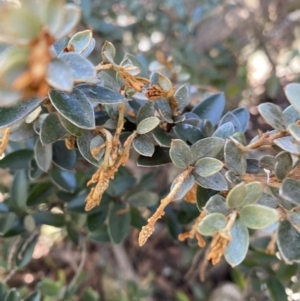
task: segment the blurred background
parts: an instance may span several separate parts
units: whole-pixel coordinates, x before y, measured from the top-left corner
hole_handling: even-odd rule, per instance
[[[300,0],[163,0],[159,1],[145,0],[73,0],[82,7],[82,20],[77,30],[92,29],[97,45],[90,58],[96,64],[101,61],[101,47],[106,39],[115,45],[119,63],[125,53],[135,54],[148,67],[149,72],[157,70],[168,74],[174,83],[189,83],[192,104],[198,103],[207,92],[225,91],[228,111],[240,106],[247,106],[251,114],[251,121],[247,134],[249,139],[257,134],[257,129],[266,130],[269,128],[258,114],[256,107],[259,103],[270,101],[284,108],[288,105],[283,92],[284,86],[290,82],[300,80]],[[52,290],[72,281],[81,260],[86,259],[82,268],[80,290],[84,290],[89,287],[84,300],[121,301],[136,301],[140,300],[153,301],[198,301],[239,301],[243,300],[258,301],[270,300],[265,288],[259,285],[262,275],[251,270],[251,266],[267,266],[275,262],[280,265],[275,256],[258,253],[254,248],[248,252],[254,256],[246,259],[246,264],[231,270],[224,261],[215,267],[205,266],[203,250],[199,250],[195,245],[180,242],[176,240],[176,235],[197,215],[186,202],[177,216],[172,210],[167,214],[147,244],[142,249],[137,246],[137,231],[133,229],[123,245],[113,245],[105,241],[105,237],[90,237],[94,242],[89,242],[84,250],[79,249],[69,240],[65,240],[66,234],[62,229],[43,225],[42,233],[33,253],[33,261],[25,268],[17,272],[8,282],[10,286],[24,287],[24,291],[34,287],[37,282],[43,280],[44,290]],[[297,265],[288,266],[282,265],[282,277],[289,283],[288,287],[293,287],[292,276],[299,270]],[[162,190],[164,170],[159,170],[160,175],[153,178],[153,173],[148,179],[152,184],[152,188]],[[288,290],[289,300],[300,300],[299,285]],[[7,246],[3,244],[1,255],[8,254]],[[244,277],[245,273],[251,274],[250,281]],[[57,300],[54,294],[46,300]],[[6,182],[1,185],[8,185],[10,178],[6,177]],[[4,262],[7,257],[1,256],[0,261]],[[134,161],[130,167],[135,172]]]

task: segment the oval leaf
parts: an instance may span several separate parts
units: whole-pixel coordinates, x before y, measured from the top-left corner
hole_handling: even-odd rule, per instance
[[[191,161],[191,151],[187,144],[182,141],[182,140],[177,139],[172,141],[170,149],[170,157],[172,161],[177,167],[181,168],[185,168],[189,166]]]
[[[231,189],[226,198],[226,200],[227,206],[233,208],[241,206],[241,205],[243,202],[247,192],[245,183],[243,182],[233,187],[235,188]]]
[[[35,159],[37,164],[40,169],[46,172],[50,169],[51,164],[52,160],[52,146],[51,144],[45,145],[43,146],[40,140],[38,139],[35,145]]]
[[[202,187],[208,189],[216,190],[217,191],[228,190],[228,186],[226,181],[223,175],[219,172],[211,176],[207,177],[201,177],[195,173],[194,174],[195,181]]]
[[[280,188],[279,192],[280,196],[292,203],[296,205],[299,205],[300,203],[300,181],[295,180],[290,178],[286,178],[283,182]]]
[[[212,158],[202,158],[198,160],[195,165],[195,172],[200,176],[205,177],[210,176],[220,171],[223,167],[223,163],[220,161],[216,159]]]
[[[227,262],[233,267],[239,265],[244,259],[247,253],[249,245],[249,234],[248,230],[239,219],[237,219],[234,224],[233,228],[231,230],[231,234],[232,238],[225,250],[224,252],[224,256]]]
[[[298,111],[300,114],[300,101],[299,103],[300,97],[300,84],[298,83],[289,83],[285,88],[285,93],[287,98],[296,111]]]
[[[79,91],[78,89],[74,88],[72,93],[66,93],[60,92],[56,90],[51,90],[49,93],[49,97],[53,105],[61,115],[62,115],[68,120],[77,126],[81,128],[88,129],[93,129],[95,126],[95,118],[94,111],[89,101],[83,92]]]
[[[150,138],[145,135],[143,135],[138,137],[133,140],[133,146],[136,151],[141,155],[150,157],[153,155],[155,148]]]
[[[149,117],[144,119],[138,124],[137,129],[137,133],[140,134],[145,134],[151,131],[159,125],[160,121],[157,117]]]
[[[272,103],[264,103],[258,106],[258,108],[259,112],[262,116],[274,129],[281,130],[281,131],[285,130],[286,125],[285,124],[285,120],[282,112],[280,108],[276,105]]]
[[[227,219],[223,214],[219,213],[213,213],[204,217],[198,226],[198,232],[203,235],[212,235],[225,227],[227,223]]]
[[[240,148],[232,141],[228,140],[225,145],[224,154],[225,162],[227,167],[240,175],[242,175],[246,172],[247,166],[247,162],[244,154]]]
[[[280,219],[277,210],[265,206],[253,204],[254,205],[248,205],[242,208],[240,215],[240,218],[243,224],[247,227],[253,229],[259,229],[267,227],[273,224]]]

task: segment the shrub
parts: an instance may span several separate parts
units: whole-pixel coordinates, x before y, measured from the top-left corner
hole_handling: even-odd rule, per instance
[[[138,244],[144,245],[155,230],[155,223],[165,215],[165,208],[172,202],[188,202],[184,210],[186,224],[191,223],[190,230],[178,235],[179,240],[196,240],[200,248],[206,247],[208,251],[205,259],[217,264],[223,256],[232,267],[240,264],[246,257],[249,247],[249,233],[253,235],[257,229],[268,229],[270,239],[266,247],[266,253],[275,254],[277,245],[281,260],[289,264],[300,262],[299,164],[300,148],[300,108],[299,103],[300,85],[295,83],[287,85],[285,92],[291,105],[282,112],[279,107],[271,103],[261,104],[258,108],[261,115],[274,130],[260,134],[247,144],[245,134],[249,120],[248,108],[240,107],[223,115],[226,100],[223,93],[212,94],[191,108],[188,84],[173,83],[163,73],[153,72],[148,79],[147,68],[133,55],[127,53],[120,63],[115,62],[116,48],[106,41],[101,50],[102,61],[95,67],[87,58],[96,45],[90,30],[80,31],[68,39],[67,34],[77,25],[80,11],[75,6],[51,0],[38,3],[42,6],[35,10],[36,1],[29,1],[20,8],[6,4],[1,10],[1,39],[11,44],[2,51],[0,73],[0,126],[2,134],[0,152],[5,155],[0,162],[0,168],[8,168],[14,177],[9,192],[3,185],[2,192],[6,199],[0,203],[0,233],[3,238],[20,237],[8,262],[6,282],[13,272],[29,263],[42,225],[65,227],[70,240],[84,248],[87,240],[121,243],[127,236],[130,226],[140,229]],[[148,174],[137,181],[126,167],[132,148],[138,153],[137,165],[152,168],[169,164],[174,164],[179,171],[166,195],[160,188],[162,198],[158,206],[159,194],[150,187],[155,175]],[[70,298],[77,292],[73,285],[53,290],[61,298]],[[0,292],[1,300],[20,300],[14,287],[8,291],[2,286]],[[24,300],[40,300],[47,291],[47,280],[38,289]],[[277,284],[272,271],[266,281],[271,291]],[[253,152],[258,149],[268,149],[268,153],[258,159]],[[141,209],[146,206],[152,213],[145,222]],[[280,294],[286,295],[279,282]]]

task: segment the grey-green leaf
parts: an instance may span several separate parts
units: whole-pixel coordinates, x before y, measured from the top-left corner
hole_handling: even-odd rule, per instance
[[[79,127],[85,129],[93,129],[95,126],[95,117],[93,108],[84,93],[79,90],[74,88],[72,93],[65,93],[55,90],[51,90],[49,93],[49,97],[53,105],[61,115],[74,124]]]
[[[285,88],[285,93],[287,98],[293,107],[300,113],[300,84],[298,83],[289,83]]]
[[[300,181],[294,180],[296,179],[286,178],[283,182],[280,188],[279,192],[280,196],[287,200],[296,205],[299,205],[300,203]]]
[[[22,101],[13,106],[7,107],[1,107],[0,110],[0,129],[5,128],[11,125],[24,118],[38,107],[42,101],[42,99],[32,98],[34,99],[24,100]]]
[[[241,219],[237,219],[234,224],[233,228],[231,229],[231,233],[232,239],[229,243],[224,252],[224,256],[227,262],[233,267],[238,265],[243,261],[246,256],[248,250],[249,244],[249,233],[247,227],[246,228],[240,220]]]
[[[286,126],[284,117],[282,112],[280,108],[276,105],[272,103],[264,103],[260,105],[259,104],[258,109],[263,118],[275,129],[283,131],[283,129],[284,131]]]
[[[49,63],[47,73],[47,81],[50,86],[56,89],[67,92],[71,92],[74,84],[72,73],[70,68],[66,62],[58,58],[55,58]]]
[[[193,186],[194,184],[194,179],[193,175],[190,175],[189,177],[185,179],[179,190],[174,198],[174,201],[180,200],[184,198],[184,197]],[[177,176],[172,183],[171,187],[171,191],[172,190],[177,181]]]
[[[286,124],[289,125],[292,123],[294,123],[300,119],[300,113],[296,110],[295,109],[292,105],[289,105],[283,112],[283,113],[285,120]]]
[[[153,117],[155,112],[154,106],[154,102],[147,102],[139,108],[136,118],[136,123],[138,124],[143,120],[149,117]]]
[[[172,141],[169,154],[172,161],[177,167],[181,168],[185,168],[189,166],[191,162],[191,151],[189,147],[186,143],[179,139],[174,139],[176,140],[172,140]]]
[[[224,153],[225,161],[226,164],[229,169],[241,175],[242,175],[246,172],[247,166],[247,162],[245,156],[245,155],[241,150],[233,141],[229,140],[228,140],[225,145]]]
[[[203,235],[212,235],[225,227],[227,223],[227,219],[226,218],[223,214],[219,213],[212,213],[203,218],[201,222],[199,223],[198,228],[198,232]]]
[[[247,183],[246,185],[246,189],[247,191],[246,196],[243,201],[243,205],[247,205],[255,203],[259,200],[261,196],[263,191],[263,187],[261,183],[256,181],[255,182]]]
[[[136,151],[141,155],[151,157],[153,154],[155,149],[154,145],[149,137],[145,135],[140,135],[142,136],[139,136],[133,140],[133,146]]]
[[[222,114],[224,110],[225,106],[225,97],[223,93],[218,93],[210,96],[209,96],[202,101],[192,110],[192,112],[199,116],[201,119],[207,119],[214,125],[216,125]]]
[[[26,209],[26,205],[28,190],[28,182],[25,170],[21,170],[16,173],[11,188],[11,194],[12,202],[17,208],[21,210],[25,210]]]
[[[53,167],[50,172],[50,177],[52,182],[60,189],[64,191],[73,193],[75,191],[77,184],[76,178],[73,172],[63,170],[57,167]]]
[[[157,204],[159,200],[159,196],[155,193],[148,191],[138,191],[128,196],[128,201],[131,206],[139,207],[143,207],[152,206]]]
[[[276,157],[277,161],[275,165],[275,175],[278,180],[284,180],[287,175],[288,175],[292,168],[293,162],[293,160],[289,152],[283,151],[284,152],[280,152]]]
[[[41,126],[40,133],[40,137],[42,144],[48,144],[53,143],[66,135],[67,133],[66,129],[62,126],[58,117],[56,113],[51,113],[46,117]]]
[[[151,131],[159,125],[160,121],[157,117],[149,117],[144,119],[138,124],[137,129],[137,133],[140,134],[145,134]]]
[[[270,208],[265,206],[254,204],[250,205],[247,205],[243,207],[240,213],[240,218],[243,224],[247,227],[253,229],[259,229],[267,227],[273,224],[277,221],[279,220],[279,215],[276,209]]]
[[[201,158],[206,157],[215,157],[219,154],[223,147],[225,142],[223,139],[216,137],[208,137],[210,138],[205,138],[200,140],[194,144],[192,145],[191,149],[193,161],[194,162]]]
[[[262,157],[259,162],[259,166],[262,168],[269,170],[273,170],[275,169],[275,165],[277,161],[275,157],[270,155],[266,155]]]
[[[234,114],[236,116],[241,126],[241,131],[244,132],[248,129],[247,128],[250,118],[250,116],[248,108],[244,107],[239,107],[241,108],[237,108],[230,113]]]
[[[80,82],[84,81],[88,81],[96,78],[96,70],[92,63],[87,59],[83,56],[77,53],[73,52],[67,52],[69,53],[64,53],[60,55],[60,59],[64,60],[68,65],[71,71],[74,80]]]
[[[226,198],[226,200],[227,206],[233,208],[241,206],[247,193],[246,184],[243,182],[231,189]]]
[[[11,229],[13,225],[15,220],[16,220],[16,214],[12,212],[10,212],[8,213],[2,214],[1,218],[0,216],[0,235],[2,235],[6,234],[7,231]]]
[[[202,187],[208,189],[216,190],[217,191],[228,190],[228,185],[224,176],[219,172],[211,176],[207,177],[201,177],[195,173],[194,174],[195,181]]]
[[[187,85],[182,85],[184,86],[179,87],[176,92],[175,91],[174,97],[178,104],[178,110],[182,110],[189,104],[190,100],[189,95],[189,91]]]
[[[218,137],[224,139],[228,138],[236,132],[234,126],[231,122],[228,122],[218,127],[216,131],[214,132],[213,137]]]
[[[280,253],[285,261],[290,264],[291,263],[295,262],[299,263],[300,261],[300,234],[292,225],[289,221],[285,220],[285,221],[281,222],[279,226],[277,238],[277,245]]]
[[[230,213],[231,209],[227,207],[225,198],[218,194],[217,194],[213,196],[207,201],[207,202],[204,208],[208,213],[221,213],[226,216],[227,215]]]
[[[35,159],[37,164],[40,169],[46,172],[48,171],[51,165],[53,152],[52,150],[52,146],[53,145],[49,144],[43,146],[40,140],[38,139],[35,145],[35,150],[34,155],[35,153]]]
[[[296,140],[299,142],[300,142],[300,126],[294,123],[293,123],[289,125],[288,129],[291,134],[294,138]]]
[[[210,176],[221,170],[223,166],[223,164],[221,161],[214,158],[213,158],[205,157],[207,158],[202,158],[197,161],[195,165],[195,172],[200,176],[205,177]]]
[[[79,84],[81,85],[75,86],[86,95],[89,100],[96,103],[105,104],[115,104],[120,103],[124,100],[124,96],[121,94],[113,90],[103,86],[99,85]]]
[[[280,138],[274,140],[274,143],[281,148],[286,151],[292,153],[290,154],[300,155],[300,143],[296,142],[292,136],[288,136]]]

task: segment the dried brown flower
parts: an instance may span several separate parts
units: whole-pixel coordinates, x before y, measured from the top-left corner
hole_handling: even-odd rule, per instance
[[[9,137],[11,129],[12,128],[8,127],[7,128],[0,130],[1,134],[2,132],[2,137],[0,139],[0,156],[2,156],[9,142]]]

